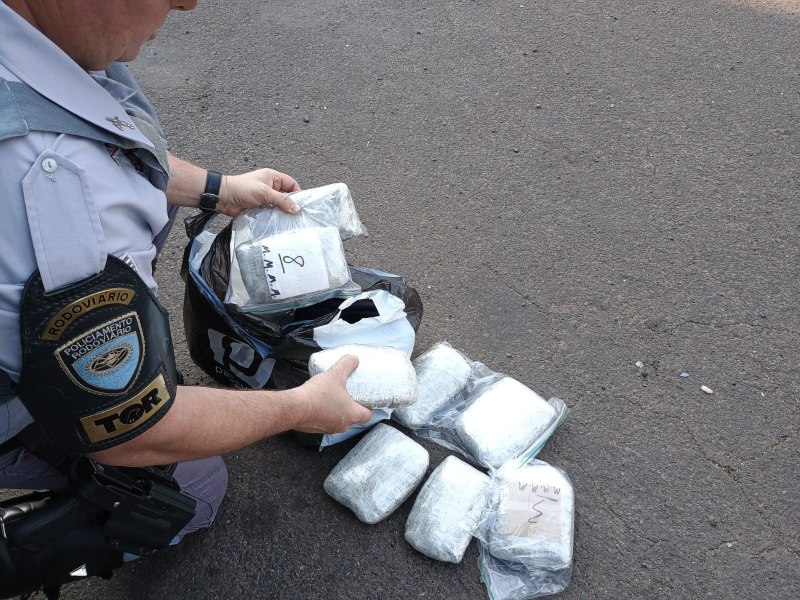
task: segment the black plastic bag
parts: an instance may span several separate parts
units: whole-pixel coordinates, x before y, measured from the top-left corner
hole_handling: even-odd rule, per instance
[[[339,308],[345,299],[334,298],[312,305],[263,317],[226,307],[223,302],[227,287],[230,264],[230,222],[210,241],[213,213],[200,213],[184,220],[189,241],[184,253],[181,275],[186,283],[183,314],[187,344],[193,361],[207,374],[225,386],[246,389],[285,389],[299,385],[308,379],[307,363],[311,354],[322,349],[313,338],[315,330],[337,318],[355,325],[380,313],[372,299],[357,299],[340,313]],[[383,290],[403,301],[406,321],[415,333],[421,323],[423,307],[420,295],[399,276],[367,268],[350,265],[352,279],[365,291]],[[206,253],[200,259],[200,250],[210,243]]]

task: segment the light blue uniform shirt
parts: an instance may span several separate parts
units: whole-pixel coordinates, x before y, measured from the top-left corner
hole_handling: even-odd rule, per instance
[[[36,268],[40,270],[46,289],[52,290],[101,271],[108,253],[131,263],[151,290],[157,291],[151,268],[156,251],[152,238],[168,224],[166,194],[152,185],[121,151],[103,143],[81,137],[32,130],[29,134],[0,141],[0,196],[4,205],[0,225],[0,368],[16,381],[21,369],[19,307],[24,284]],[[0,78],[10,82],[23,82],[43,96],[86,121],[119,136],[123,145],[154,148],[120,104],[135,93],[131,88],[97,74],[87,73],[46,37],[0,1]],[[0,444],[33,421],[18,399],[0,404]]]

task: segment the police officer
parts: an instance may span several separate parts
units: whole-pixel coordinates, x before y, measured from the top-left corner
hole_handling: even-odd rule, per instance
[[[313,433],[340,432],[371,417],[371,412],[352,401],[344,386],[358,359],[346,356],[331,370],[294,389],[279,392],[243,391],[174,385],[170,360],[174,360],[159,320],[152,266],[179,206],[201,206],[233,216],[245,208],[272,205],[290,213],[300,211],[287,193],[301,189],[293,178],[269,168],[225,177],[169,155],[154,111],[122,63],[135,59],[143,43],[153,39],[170,10],[193,10],[196,0],[1,0],[0,5],[0,197],[4,208],[0,226],[0,488],[57,489],[66,486],[65,475],[19,445],[18,434],[32,423],[40,424],[50,439],[101,464],[133,467],[179,463],[173,475],[183,491],[197,501],[195,515],[176,538],[211,524],[226,489],[227,474],[220,456],[289,429]],[[78,282],[88,282],[79,292],[63,292]],[[134,271],[141,288],[127,276]]]

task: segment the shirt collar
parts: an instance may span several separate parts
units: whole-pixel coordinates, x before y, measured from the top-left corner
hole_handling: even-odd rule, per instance
[[[102,72],[90,75],[45,36],[0,0],[0,62],[19,79],[50,100],[76,115],[105,130],[150,149],[154,146],[128,117],[120,102],[129,98],[136,92],[121,83],[107,79]]]
[[[109,78],[104,71],[90,71],[89,74],[95,82],[105,89],[117,102],[121,103],[130,98],[136,93],[133,89],[115,80]]]

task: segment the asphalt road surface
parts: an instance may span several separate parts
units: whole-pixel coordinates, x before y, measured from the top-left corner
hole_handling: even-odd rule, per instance
[[[539,457],[566,470],[574,483],[577,505],[573,579],[563,599],[759,598],[795,600],[800,594],[800,358],[798,197],[800,140],[800,2],[642,1],[255,2],[204,0],[194,13],[175,13],[132,67],[162,115],[174,153],[229,174],[267,165],[293,174],[305,188],[341,181],[348,184],[370,236],[346,244],[350,261],[402,274],[421,292],[426,311],[417,339],[417,354],[441,340],[545,395],[563,397],[572,412]],[[324,493],[321,482],[353,443],[315,453],[281,436],[228,456],[231,486],[215,527],[168,551],[141,560],[110,580],[71,585],[63,597],[84,599],[309,598],[485,598],[474,542],[460,566],[436,562],[416,552],[402,538],[411,500],[381,524],[365,525]],[[181,312],[183,285],[177,274],[185,238],[177,226],[159,268],[162,300],[172,313],[180,364],[190,383],[208,383],[185,351]],[[433,468],[449,453],[428,443]]]

